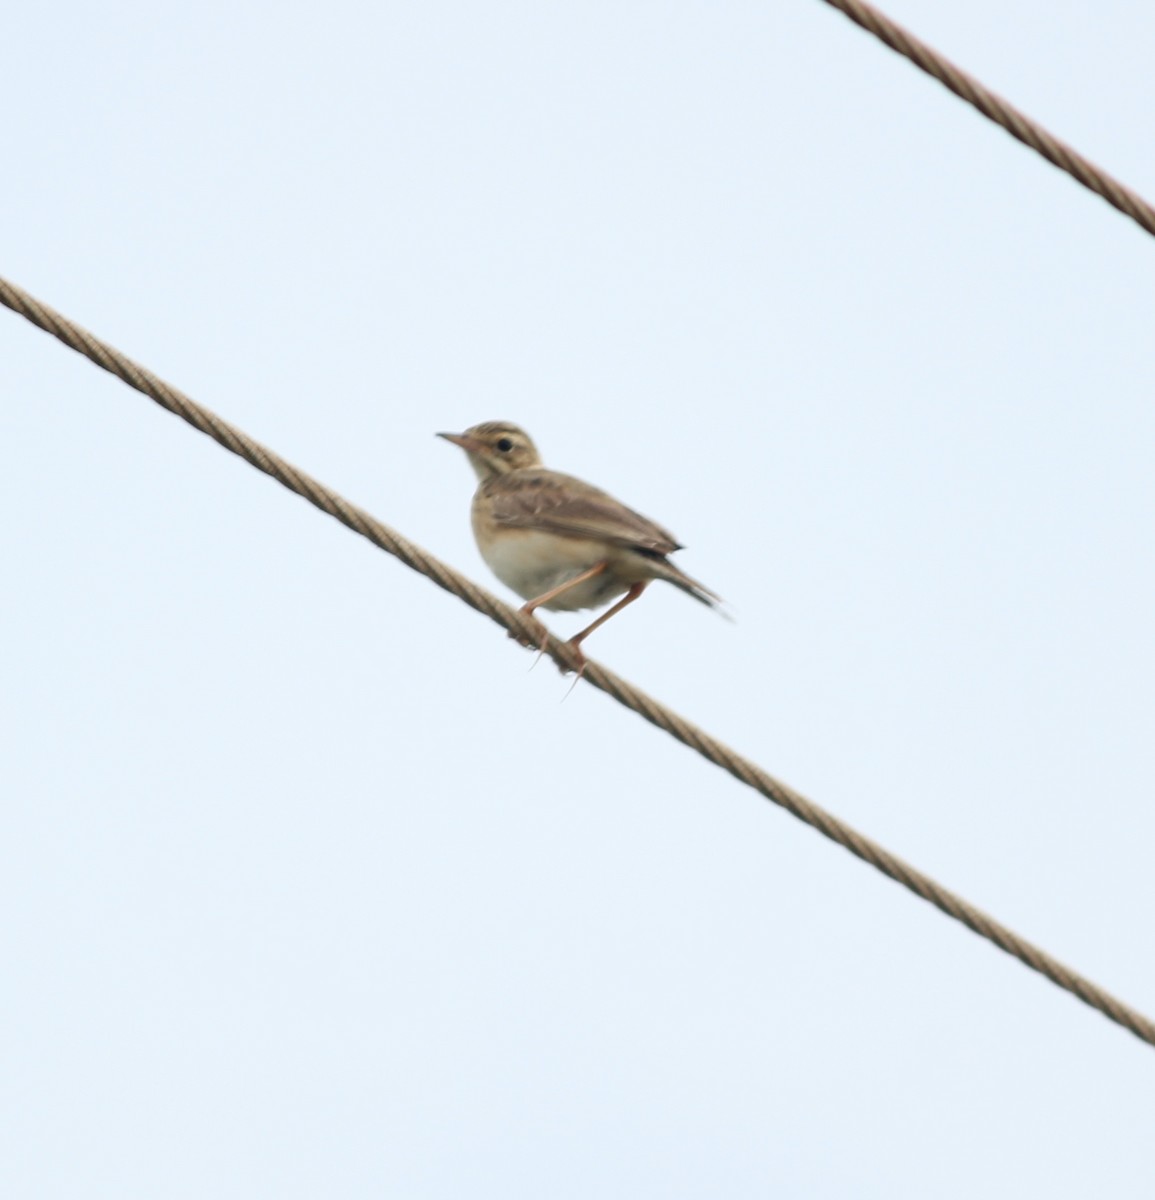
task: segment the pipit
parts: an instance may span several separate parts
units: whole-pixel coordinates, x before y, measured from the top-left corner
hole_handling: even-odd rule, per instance
[[[491,421],[474,426],[459,434],[437,434],[464,449],[480,481],[472,503],[472,528],[482,558],[498,578],[527,602],[520,611],[531,618],[536,609],[571,611],[599,607],[619,597],[616,604],[568,641],[584,670],[581,643],[597,628],[640,596],[652,579],[666,580],[709,607],[721,604],[720,597],[681,571],[667,557],[682,547],[669,532],[583,480],[543,467],[535,444],[522,429],[506,421]]]

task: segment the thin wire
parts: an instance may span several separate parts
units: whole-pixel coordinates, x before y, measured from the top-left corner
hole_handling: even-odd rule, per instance
[[[1140,225],[1149,234],[1155,235],[1155,208],[1141,196],[1050,133],[1046,129],[880,11],[862,0],[823,0],[920,68],[1016,138]]]
[[[1123,1002],[820,807],[594,661],[587,662],[585,680],[925,900],[1148,1043],[1155,1046],[1155,1022]],[[522,639],[533,644],[541,634],[536,624],[227,422],[19,288],[0,278],[0,302],[108,371],[240,457]],[[544,651],[561,667],[572,671],[579,665],[570,647],[550,634]]]

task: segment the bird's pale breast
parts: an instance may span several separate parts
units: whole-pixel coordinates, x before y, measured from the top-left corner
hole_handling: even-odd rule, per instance
[[[484,536],[475,523],[478,547],[487,565],[501,581],[524,599],[532,600],[607,559],[607,547],[600,542],[561,536],[545,532],[517,529],[488,530]],[[555,600],[544,605],[546,609],[570,611],[600,606],[622,594],[628,585],[610,570],[564,592]]]

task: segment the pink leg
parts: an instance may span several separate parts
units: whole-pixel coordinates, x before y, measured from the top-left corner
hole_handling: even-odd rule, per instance
[[[568,580],[525,604],[519,611],[532,619],[536,608],[549,602],[573,587],[599,575],[607,569],[608,562],[603,561],[572,579]],[[543,628],[543,639],[538,649],[544,654],[548,641],[548,631],[539,620],[538,623]],[[589,633],[600,622],[596,622],[578,637],[579,639]],[[603,620],[617,610],[620,604],[602,618]]]
[[[577,654],[580,662],[579,679],[585,668],[585,659],[580,648],[581,643],[594,631],[617,613],[640,597],[647,585],[648,581],[633,584],[622,598],[616,604],[595,620],[585,629],[570,639],[567,644],[571,646]]]

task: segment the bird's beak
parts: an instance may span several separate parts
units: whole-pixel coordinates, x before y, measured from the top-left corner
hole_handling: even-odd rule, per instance
[[[440,437],[460,447],[468,452],[477,453],[483,449],[482,445],[479,441],[464,434],[459,434],[444,432],[440,432],[435,435]]]

